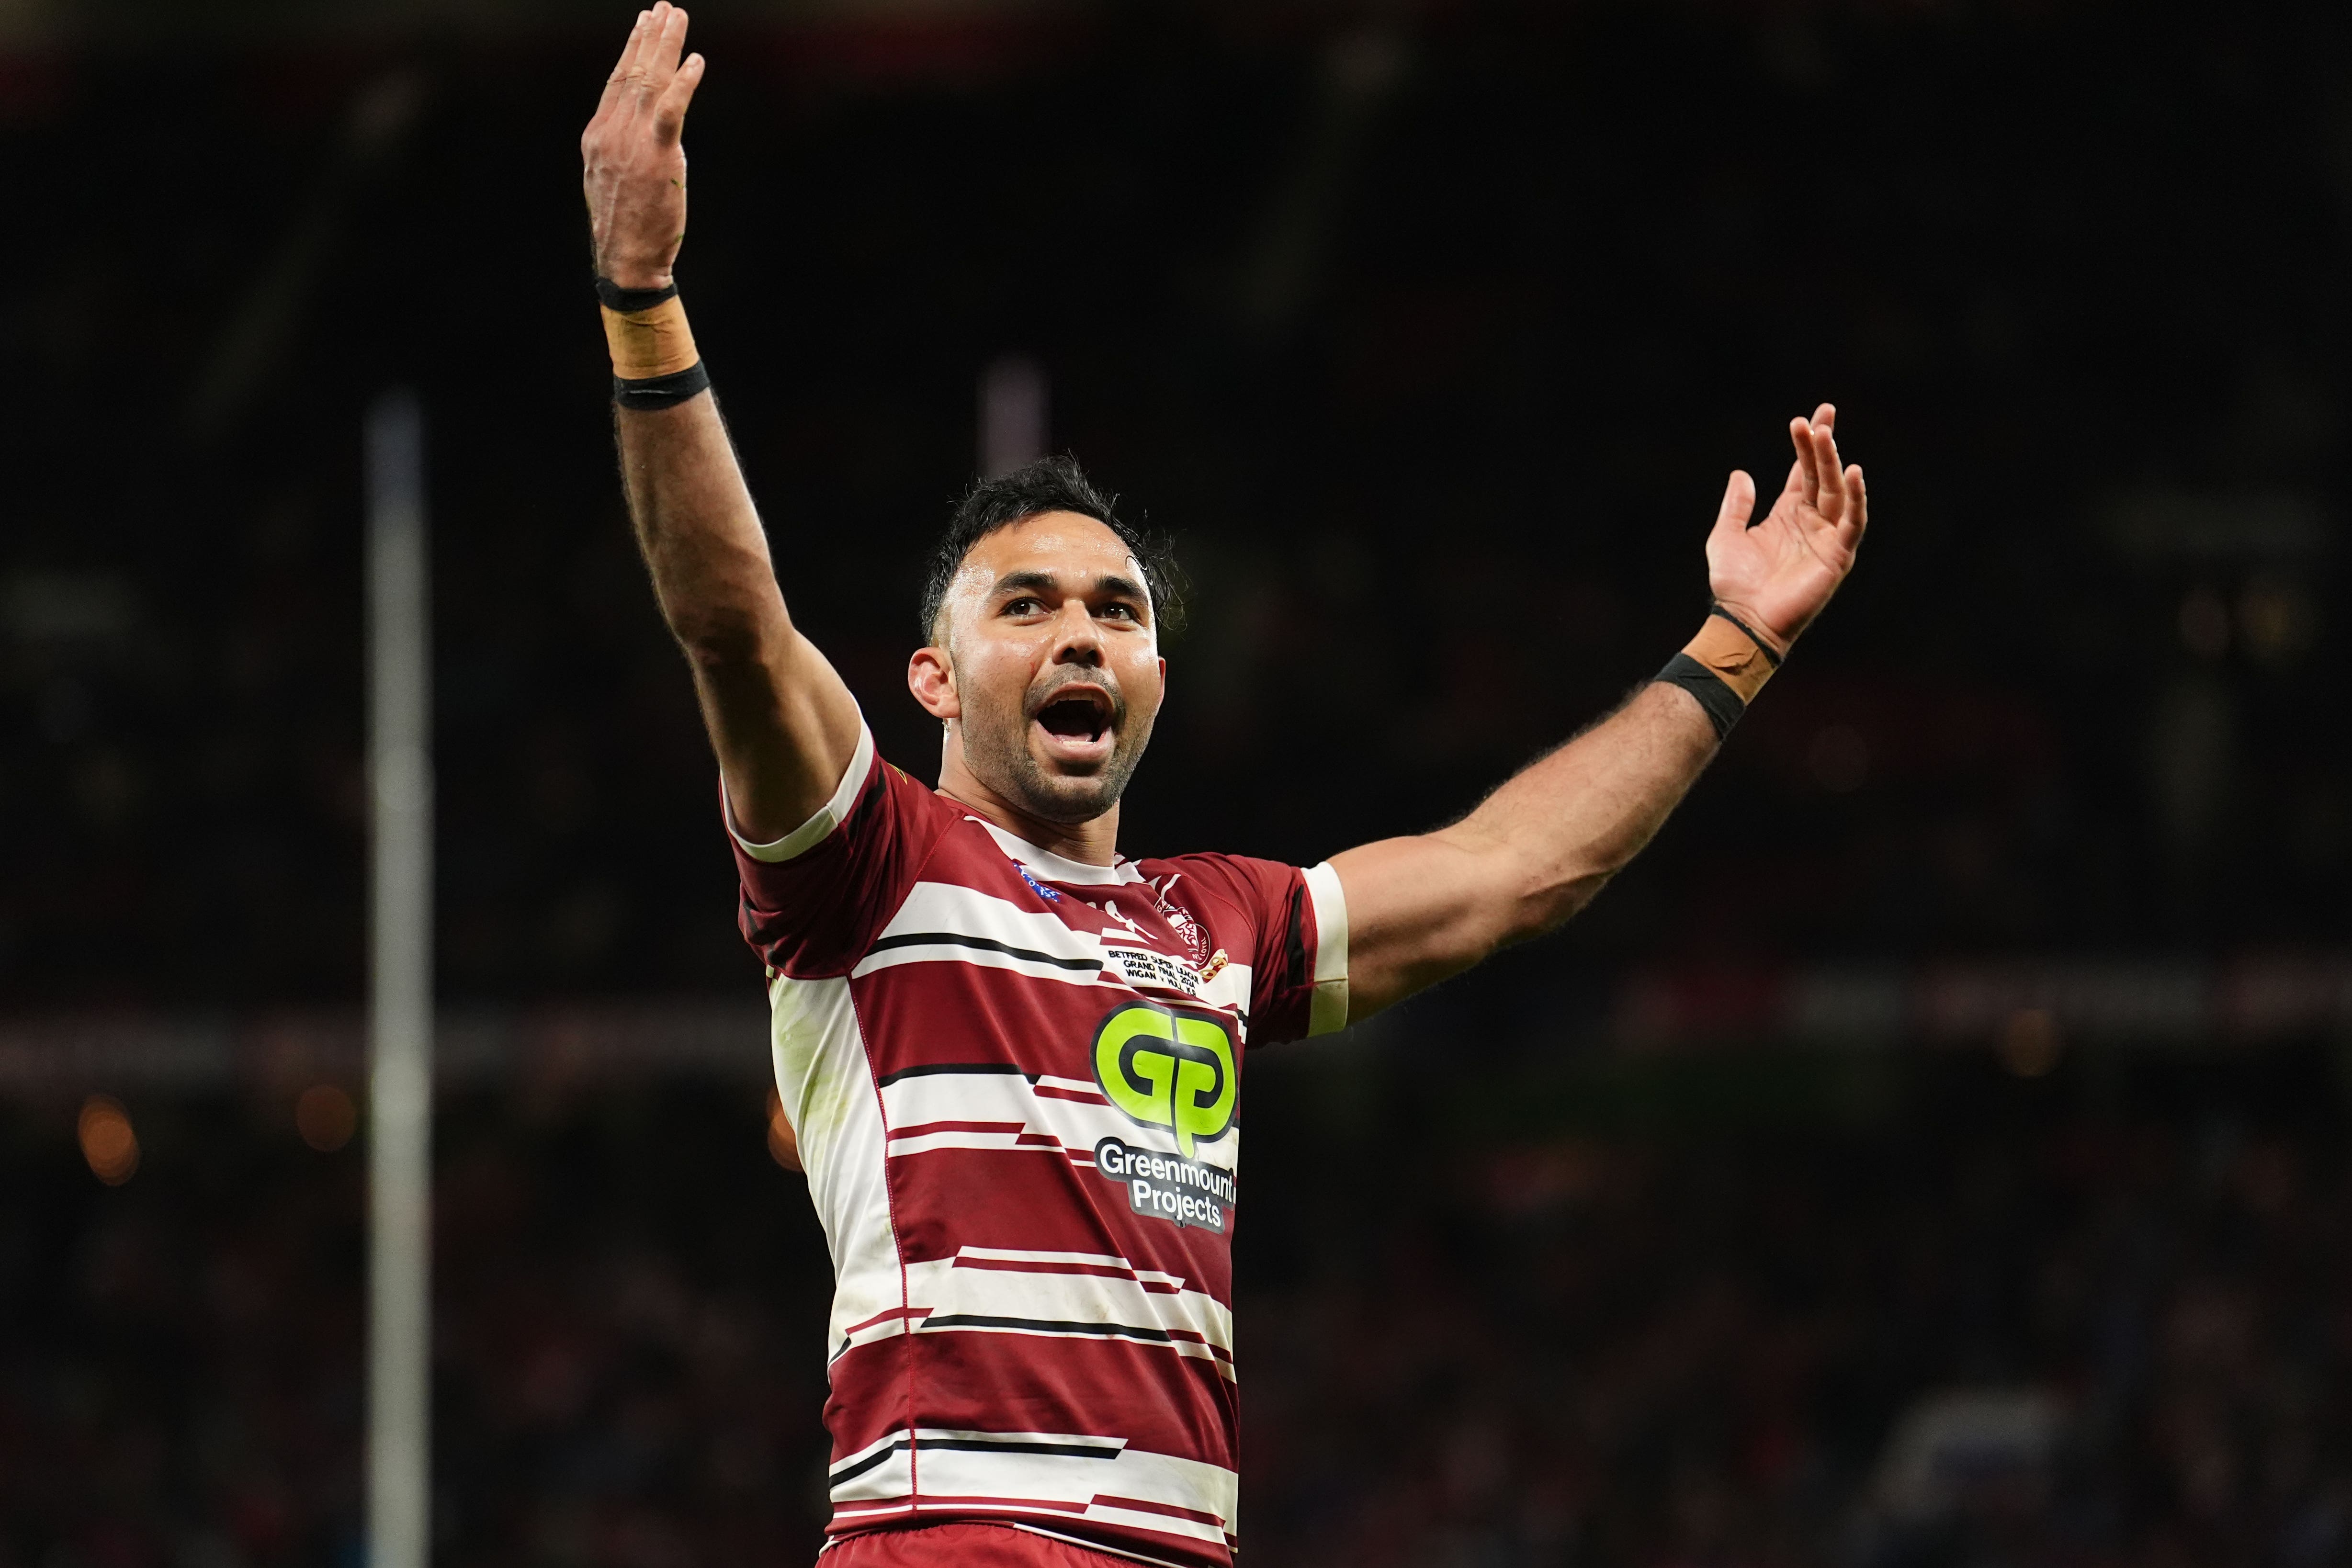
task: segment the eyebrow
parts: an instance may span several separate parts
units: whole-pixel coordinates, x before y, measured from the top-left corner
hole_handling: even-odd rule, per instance
[[[1034,570],[1009,573],[997,581],[993,592],[998,595],[1018,591],[1058,591],[1061,586],[1061,580],[1054,573]],[[1133,580],[1118,574],[1106,574],[1096,579],[1093,591],[1099,595],[1134,600],[1148,608],[1151,601],[1148,591]]]

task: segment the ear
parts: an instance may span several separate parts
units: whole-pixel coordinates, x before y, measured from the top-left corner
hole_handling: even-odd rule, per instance
[[[946,650],[937,647],[923,647],[911,654],[908,674],[908,685],[916,701],[931,716],[945,722],[961,717],[961,700],[956,689],[952,665]]]

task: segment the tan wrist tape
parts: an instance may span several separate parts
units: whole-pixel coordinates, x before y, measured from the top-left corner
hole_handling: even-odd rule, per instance
[[[1709,672],[1738,696],[1743,706],[1751,703],[1780,665],[1780,658],[1735,617],[1718,607],[1712,612],[1701,629],[1682,652]]]
[[[625,312],[602,306],[602,315],[615,376],[624,381],[634,382],[677,374],[696,365],[699,358],[680,299],[674,295],[651,308]]]

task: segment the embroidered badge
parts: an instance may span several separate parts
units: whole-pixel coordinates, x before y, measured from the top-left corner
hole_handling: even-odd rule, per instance
[[[1223,967],[1222,952],[1213,961],[1211,956],[1211,938],[1206,929],[1185,910],[1172,902],[1167,895],[1180,876],[1171,875],[1164,883],[1153,884],[1155,902],[1163,916],[1184,943],[1196,968],[1202,968],[1203,979],[1215,971],[1209,965]]]

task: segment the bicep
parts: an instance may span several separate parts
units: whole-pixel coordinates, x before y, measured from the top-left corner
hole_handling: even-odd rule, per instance
[[[841,677],[815,646],[787,622],[779,629],[772,652],[746,661],[694,659],[697,696],[719,764],[735,827],[751,842],[770,842],[792,833],[813,817],[838,788],[857,747],[862,722],[856,703]]]
[[[1362,1019],[1480,961],[1513,934],[1506,848],[1451,831],[1375,841],[1331,857],[1345,896],[1349,924],[1348,983],[1349,1021]]]

